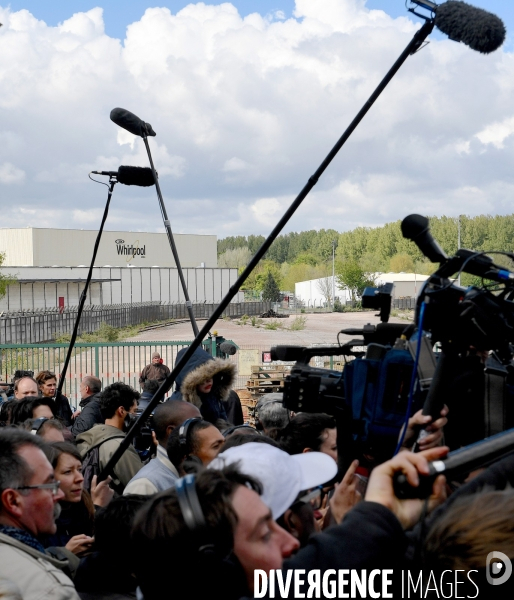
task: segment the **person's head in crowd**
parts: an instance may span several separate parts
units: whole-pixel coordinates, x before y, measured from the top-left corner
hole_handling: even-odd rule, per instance
[[[115,498],[105,507],[97,511],[95,518],[95,539],[94,552],[82,559],[76,574],[74,581],[76,588],[81,594],[90,592],[93,598],[123,598],[135,596],[137,585],[134,575],[134,564],[139,561],[139,549],[132,547],[131,538],[131,530],[137,511],[148,501],[148,496],[132,494]]]
[[[220,471],[207,469],[195,476],[190,475],[180,481],[194,487],[207,527],[191,529],[191,522],[186,523],[176,488],[161,493],[152,498],[137,514],[133,530],[133,542],[139,553],[136,565],[136,576],[146,600],[161,598],[165,575],[171,564],[188,584],[191,597],[212,596],[212,590],[224,590],[225,598],[238,597],[233,590],[240,590],[242,596],[253,584],[253,569],[280,569],[284,558],[290,556],[298,547],[298,542],[274,521],[270,510],[259,497],[260,485],[254,479],[239,472],[233,465]],[[229,559],[233,551],[238,561]]]
[[[336,423],[334,417],[323,413],[298,413],[280,433],[278,440],[282,448],[290,454],[297,454],[314,451],[321,452],[329,455],[337,462],[338,457],[337,452],[337,434]]]
[[[149,379],[144,382],[143,387],[143,391],[148,394],[154,395],[157,390],[158,390],[160,386],[160,382],[158,380],[154,379]]]
[[[159,352],[153,352],[152,355],[151,360],[152,364],[159,364],[162,362],[161,357]]]
[[[53,412],[53,399],[42,397],[31,397],[30,396],[19,401],[13,406],[11,414],[11,424],[15,424],[22,423],[28,419],[35,419],[45,417],[49,419],[54,419],[55,416]]]
[[[312,534],[318,531],[314,510],[310,496],[316,497],[316,491],[308,495],[312,488],[317,488],[333,479],[337,473],[337,464],[325,454],[317,452],[290,455],[268,443],[256,446],[254,442],[225,450],[210,464],[209,469],[220,469],[229,465],[236,465],[241,472],[254,478],[262,484],[262,500],[272,511],[274,520],[281,519],[280,524],[304,545]],[[317,490],[318,496],[321,490]]]
[[[38,384],[34,378],[28,376],[24,376],[16,381],[14,385],[14,398],[17,400],[21,400],[27,397],[34,397],[39,395],[39,391]]]
[[[484,491],[456,499],[432,524],[425,541],[424,552],[424,564],[438,574],[446,570],[462,570],[466,572],[474,570],[473,579],[481,590],[485,587],[490,588],[486,583],[486,557],[491,552],[500,551],[514,561],[514,488],[503,490]],[[476,597],[476,588],[474,594],[467,597]],[[462,587],[463,598],[466,595]],[[512,597],[512,588],[510,588],[510,597]]]
[[[153,425],[157,441],[162,447],[166,448],[168,439],[170,435],[174,430],[188,419],[192,418],[201,417],[199,409],[195,406],[187,402],[180,400],[170,400],[158,405],[155,410],[152,417]]]
[[[216,427],[210,423],[199,418],[195,418],[187,420],[171,432],[167,444],[167,452],[169,459],[180,474],[184,474],[185,463],[186,461],[205,466],[209,464],[219,453],[224,443],[224,439],[222,435]]]
[[[263,431],[268,435],[271,433],[275,439],[276,432],[281,430],[286,427],[290,420],[290,411],[283,406],[283,393],[278,392],[267,394],[260,398],[256,405],[256,428]]]
[[[8,426],[11,422],[11,418],[12,412],[14,405],[19,401],[12,399],[2,403],[0,406],[0,422]]]
[[[56,374],[48,370],[44,370],[39,372],[35,378],[40,392],[43,397],[54,398],[57,385],[57,379]]]
[[[57,482],[53,469],[44,452],[45,444],[39,437],[17,428],[5,428],[0,431],[0,525],[22,529],[37,537],[43,534],[52,534],[56,532],[55,518],[58,514],[57,504],[64,495]]]
[[[227,437],[223,446],[223,451],[227,450],[230,448],[253,442],[256,443],[268,444],[276,448],[280,448],[279,444],[274,440],[266,435],[260,434],[256,431],[252,434],[246,431],[242,432],[238,430]]]
[[[100,392],[102,388],[102,384],[100,379],[94,376],[88,375],[82,378],[80,385],[80,395],[82,400],[83,400]]]
[[[46,443],[59,442],[63,442],[65,441],[63,433],[63,425],[56,419],[49,419],[45,417],[40,417],[42,418],[30,419],[23,422],[22,427],[26,430],[41,437]]]
[[[229,425],[229,427],[221,430],[222,433],[225,440],[230,439],[232,435],[239,434],[251,436],[260,435],[258,431],[249,424],[233,425]]]
[[[230,393],[231,387],[235,379],[236,367],[229,359],[214,358],[202,348],[197,348],[187,362],[182,368],[176,379],[176,390],[173,396],[174,400],[180,398],[193,404],[199,408],[204,419],[214,424],[218,419],[227,420],[225,403]],[[189,348],[182,348],[177,354],[175,365],[182,361],[183,356]]]
[[[125,428],[127,419],[130,419],[129,415],[137,413],[139,393],[131,387],[121,382],[116,382],[105,388],[101,396],[100,403],[101,414],[105,420],[105,424],[121,430]]]
[[[80,454],[76,447],[71,443],[65,441],[52,443],[48,454],[52,465],[54,469],[56,478],[60,481],[60,487],[64,494],[61,502],[78,503],[83,499],[83,494],[84,490],[83,486],[84,478],[82,474],[82,459]]]

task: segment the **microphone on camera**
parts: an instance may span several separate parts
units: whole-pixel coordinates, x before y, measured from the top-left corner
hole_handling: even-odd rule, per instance
[[[403,237],[412,241],[416,244],[422,253],[432,262],[436,262],[443,263],[449,258],[439,245],[434,239],[430,232],[429,225],[429,220],[424,216],[416,214],[412,214],[404,218],[401,224],[401,230]]]
[[[443,474],[449,479],[459,477],[479,468],[485,467],[514,452],[514,428],[503,432],[449,453],[445,459],[429,462],[429,476],[420,475],[420,483],[418,487],[411,487],[403,473],[396,474],[394,478],[394,487],[395,495],[399,498],[427,498],[431,493],[433,482],[438,475]]]
[[[459,0],[450,0],[439,5],[429,0],[411,0],[411,2],[428,10],[435,14],[434,21],[435,26],[452,40],[463,43],[472,49],[485,54],[493,52],[503,44],[506,34],[505,26],[499,17],[483,9],[475,7]]]
[[[145,122],[131,112],[125,109],[117,107],[112,110],[110,114],[111,120],[118,125],[134,135],[142,137],[149,136],[156,136],[156,134],[153,130],[150,124]]]
[[[151,168],[145,167],[124,166],[120,166],[118,171],[92,171],[93,174],[102,175],[112,177],[116,177],[118,182],[119,183],[130,186],[131,185],[146,187],[153,186],[155,182]]]

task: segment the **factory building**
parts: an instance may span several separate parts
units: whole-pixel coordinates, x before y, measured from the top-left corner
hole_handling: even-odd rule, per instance
[[[26,227],[28,228],[0,228],[0,251],[5,254],[4,266],[52,267],[57,266],[68,267],[89,266],[98,232],[96,230],[58,229]],[[104,231],[98,251],[95,266],[135,267],[176,267],[166,233]],[[217,239],[215,235],[173,234],[182,268],[208,267],[217,268]]]
[[[26,228],[22,229],[0,229],[0,251],[6,255],[0,273],[13,277],[15,281],[8,287],[6,295],[0,301],[0,312],[64,309],[77,306],[85,284],[98,231]],[[151,302],[164,303],[184,303],[184,296],[166,233],[118,232],[103,232],[86,305],[103,306]],[[190,298],[193,303],[218,303],[226,294],[238,277],[237,269],[217,268],[217,240],[215,235],[179,235],[174,236]],[[243,301],[243,293],[238,293],[232,302]]]

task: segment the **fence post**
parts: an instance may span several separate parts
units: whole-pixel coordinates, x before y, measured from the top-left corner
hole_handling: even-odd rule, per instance
[[[99,347],[97,344],[94,348],[95,352],[95,375],[98,379],[99,377],[100,370],[99,365]]]

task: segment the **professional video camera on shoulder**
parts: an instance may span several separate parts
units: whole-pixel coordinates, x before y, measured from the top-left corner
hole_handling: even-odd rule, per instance
[[[275,346],[272,350],[272,360],[297,361],[286,379],[284,389],[284,406],[296,412],[324,412],[335,416],[340,423],[344,423],[352,439],[354,457],[363,453],[378,455],[392,454],[407,411],[409,386],[411,381],[414,361],[405,342],[405,332],[409,325],[388,323],[391,304],[392,284],[386,284],[378,288],[366,288],[363,297],[363,307],[377,309],[382,322],[377,325],[368,324],[361,329],[344,329],[337,335],[363,336],[337,346],[307,348],[292,346]],[[309,366],[309,361],[316,356],[344,356],[345,366],[343,372]],[[418,400],[416,410],[422,405]],[[403,341],[397,342],[403,335]]]
[[[458,447],[500,432],[514,425],[514,403],[508,403],[509,391],[507,387],[514,374],[512,363],[514,335],[514,274],[497,265],[484,253],[461,249],[450,259],[430,235],[427,218],[411,214],[402,223],[402,234],[416,243],[425,256],[441,266],[425,283],[418,297],[414,325],[388,324],[391,304],[392,283],[378,288],[366,288],[362,297],[363,307],[377,309],[382,322],[376,326],[369,324],[362,329],[346,329],[339,333],[363,337],[335,347],[306,348],[291,346],[272,347],[273,360],[297,361],[285,383],[283,404],[293,411],[326,412],[351,423],[354,456],[363,452],[378,456],[393,452],[402,425],[423,405],[423,413],[437,419],[443,406],[447,403],[452,412],[452,425],[448,429],[450,446]],[[351,356],[342,372],[313,367],[308,364],[313,356]],[[482,287],[460,287],[450,277],[463,272],[484,278]],[[434,353],[433,347],[437,341],[442,351]]]

